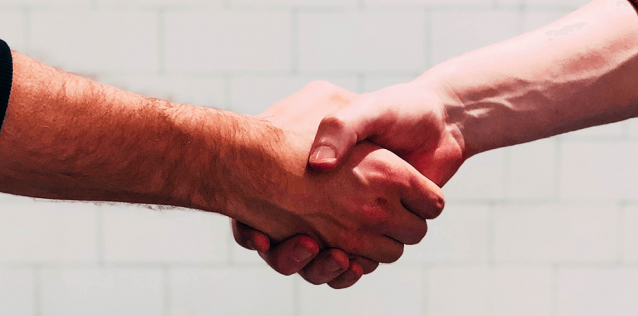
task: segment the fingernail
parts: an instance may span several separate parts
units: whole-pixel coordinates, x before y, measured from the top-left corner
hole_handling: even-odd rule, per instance
[[[256,250],[256,247],[252,239],[246,242],[246,246],[251,250]]]
[[[316,148],[313,153],[312,158],[313,161],[324,162],[328,162],[332,161],[336,159],[336,153],[334,149],[332,147],[328,146],[321,146],[317,148]]]
[[[342,267],[334,260],[329,260],[326,264],[326,268],[327,268],[329,272],[336,272],[342,270]]]
[[[311,251],[301,245],[296,245],[294,249],[293,250],[293,257],[297,262],[301,262],[306,260],[310,258],[313,255]]]

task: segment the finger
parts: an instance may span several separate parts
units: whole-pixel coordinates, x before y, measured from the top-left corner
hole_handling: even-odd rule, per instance
[[[379,262],[374,261],[364,257],[351,255],[350,259],[351,263],[353,261],[361,266],[363,270],[363,275],[369,274],[373,272],[378,268],[379,264]]]
[[[331,281],[336,278],[349,268],[350,261],[347,255],[342,251],[338,249],[329,249],[323,251],[309,264],[303,269],[299,273],[304,279],[310,283],[317,285],[324,284]]]
[[[414,245],[420,243],[427,233],[428,228],[426,220],[422,219],[413,212],[404,208],[401,203],[397,203],[398,205],[393,215],[386,220],[385,226],[383,233],[387,236],[407,245]]]
[[[284,275],[291,275],[300,271],[317,256],[319,252],[319,248],[317,244],[312,238],[305,236],[295,236],[273,247],[270,251],[264,252],[259,252],[259,255],[276,271]]]
[[[415,169],[409,165],[409,171],[412,175],[409,187],[404,193],[401,201],[404,207],[423,219],[436,219],[442,212],[445,205],[444,195],[440,187],[422,175]]]
[[[352,286],[359,281],[363,274],[363,268],[357,263],[351,260],[350,266],[347,271],[343,273],[333,280],[328,283],[329,286],[335,289],[344,289]]]
[[[262,233],[244,224],[232,219],[231,224],[235,241],[241,246],[249,250],[256,250],[260,252],[265,252],[269,250],[270,246],[270,241],[269,237]]]
[[[367,138],[377,131],[384,131],[390,118],[383,113],[373,110],[374,103],[374,99],[370,98],[359,98],[346,107],[335,112],[325,117],[321,122],[310,153],[309,162],[313,168],[322,171],[331,169],[337,166],[342,159],[352,147],[358,142]]]
[[[402,256],[404,249],[404,244],[392,238],[385,236],[369,236],[365,237],[360,247],[353,247],[349,248],[351,254],[365,257],[380,263],[392,263],[397,261]]]

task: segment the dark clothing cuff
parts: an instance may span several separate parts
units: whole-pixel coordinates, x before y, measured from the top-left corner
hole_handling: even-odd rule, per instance
[[[6,113],[9,101],[11,91],[13,75],[13,62],[10,47],[2,40],[0,40],[0,129],[2,126]]]

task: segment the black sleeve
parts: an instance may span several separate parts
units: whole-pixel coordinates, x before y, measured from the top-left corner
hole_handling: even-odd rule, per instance
[[[638,10],[638,0],[629,0],[629,2],[633,5],[636,10]]]
[[[5,117],[11,91],[13,75],[13,62],[11,52],[7,44],[2,40],[0,40],[0,129]]]

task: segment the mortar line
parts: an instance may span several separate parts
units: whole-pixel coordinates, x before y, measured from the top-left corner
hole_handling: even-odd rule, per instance
[[[41,267],[37,266],[33,268],[33,274],[34,278],[33,282],[34,292],[33,291],[34,297],[34,312],[36,316],[43,316],[42,305],[42,298],[41,271]]]
[[[298,75],[300,66],[299,64],[300,60],[300,54],[299,31],[299,13],[298,8],[293,8],[290,12],[290,41],[291,73],[294,75]]]
[[[166,36],[165,9],[159,9],[157,12],[157,18],[158,28],[157,39],[158,39],[157,43],[158,47],[157,46],[158,52],[157,50],[158,58],[158,73],[163,76],[166,72],[166,54],[165,50],[166,46]]]

